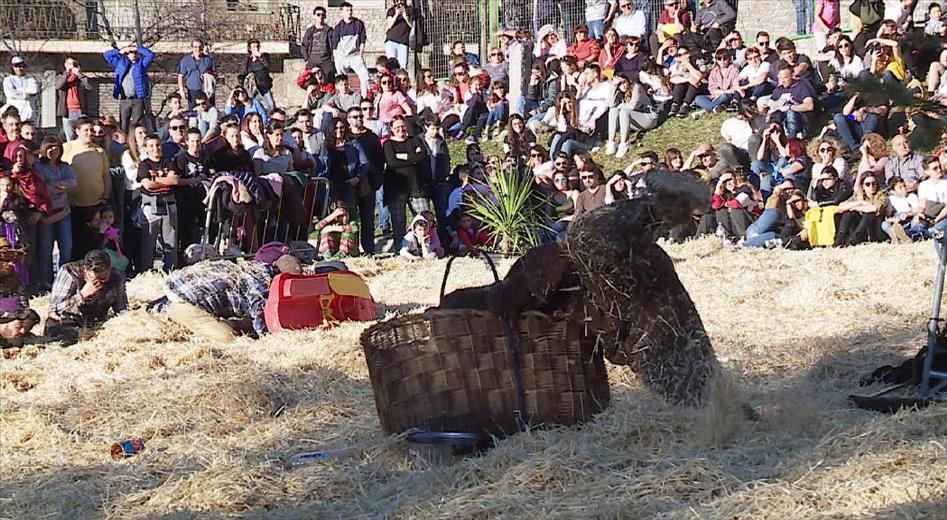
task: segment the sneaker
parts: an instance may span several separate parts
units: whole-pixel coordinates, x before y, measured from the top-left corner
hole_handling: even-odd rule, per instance
[[[609,140],[606,146],[605,154],[608,155],[614,155],[616,152],[616,146],[614,141],[613,140]]]
[[[669,116],[672,116],[678,113],[681,106],[675,103],[671,103],[669,111]]]
[[[627,153],[629,148],[629,144],[627,141],[619,144],[615,156],[617,158],[623,158]]]
[[[768,249],[774,249],[782,247],[783,243],[782,238],[774,238],[764,242],[764,247]]]
[[[699,109],[692,112],[691,111],[690,117],[695,120],[697,120],[707,113],[704,109]]]
[[[726,111],[726,107],[722,105],[713,108],[712,112],[715,114],[717,114],[722,113]]]
[[[680,118],[686,118],[688,115],[691,109],[690,105],[686,104],[680,106],[680,108],[677,113],[677,117]]]

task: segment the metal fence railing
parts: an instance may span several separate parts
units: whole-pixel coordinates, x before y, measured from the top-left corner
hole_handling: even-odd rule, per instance
[[[111,34],[115,39],[126,40],[136,37],[135,8],[137,4],[143,38],[147,41],[186,39],[197,36],[212,41],[237,41],[255,37],[262,40],[298,41],[300,34],[300,7],[288,3],[272,1],[234,0],[0,0],[0,18],[5,36],[10,39],[27,40],[67,39],[98,40]]]

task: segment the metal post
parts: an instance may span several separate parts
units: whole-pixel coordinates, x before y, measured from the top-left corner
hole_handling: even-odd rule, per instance
[[[932,314],[928,326],[928,332],[927,351],[924,359],[920,392],[923,396],[928,397],[932,393],[931,376],[932,366],[935,353],[938,348],[938,329],[940,318],[941,304],[944,286],[945,274],[947,270],[947,234],[935,240],[935,246],[938,256],[938,270],[935,280],[934,296],[932,306]],[[938,387],[944,387],[941,383]]]

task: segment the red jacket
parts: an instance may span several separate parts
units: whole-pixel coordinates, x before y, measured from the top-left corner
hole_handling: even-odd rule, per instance
[[[590,38],[588,38],[581,42],[577,42],[568,48],[567,53],[576,58],[580,65],[598,60],[601,47],[598,41]]]

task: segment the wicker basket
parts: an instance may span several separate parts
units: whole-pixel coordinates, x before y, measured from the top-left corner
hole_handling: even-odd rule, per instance
[[[431,309],[422,314],[404,317],[377,324],[366,330],[361,337],[382,429],[386,435],[417,428],[433,431],[462,431],[501,437],[529,427],[552,424],[571,425],[583,422],[607,406],[610,398],[607,376],[601,351],[594,348],[594,341],[584,338],[575,322],[535,312],[525,314],[508,329],[503,320],[488,312],[462,309],[454,310]]]

